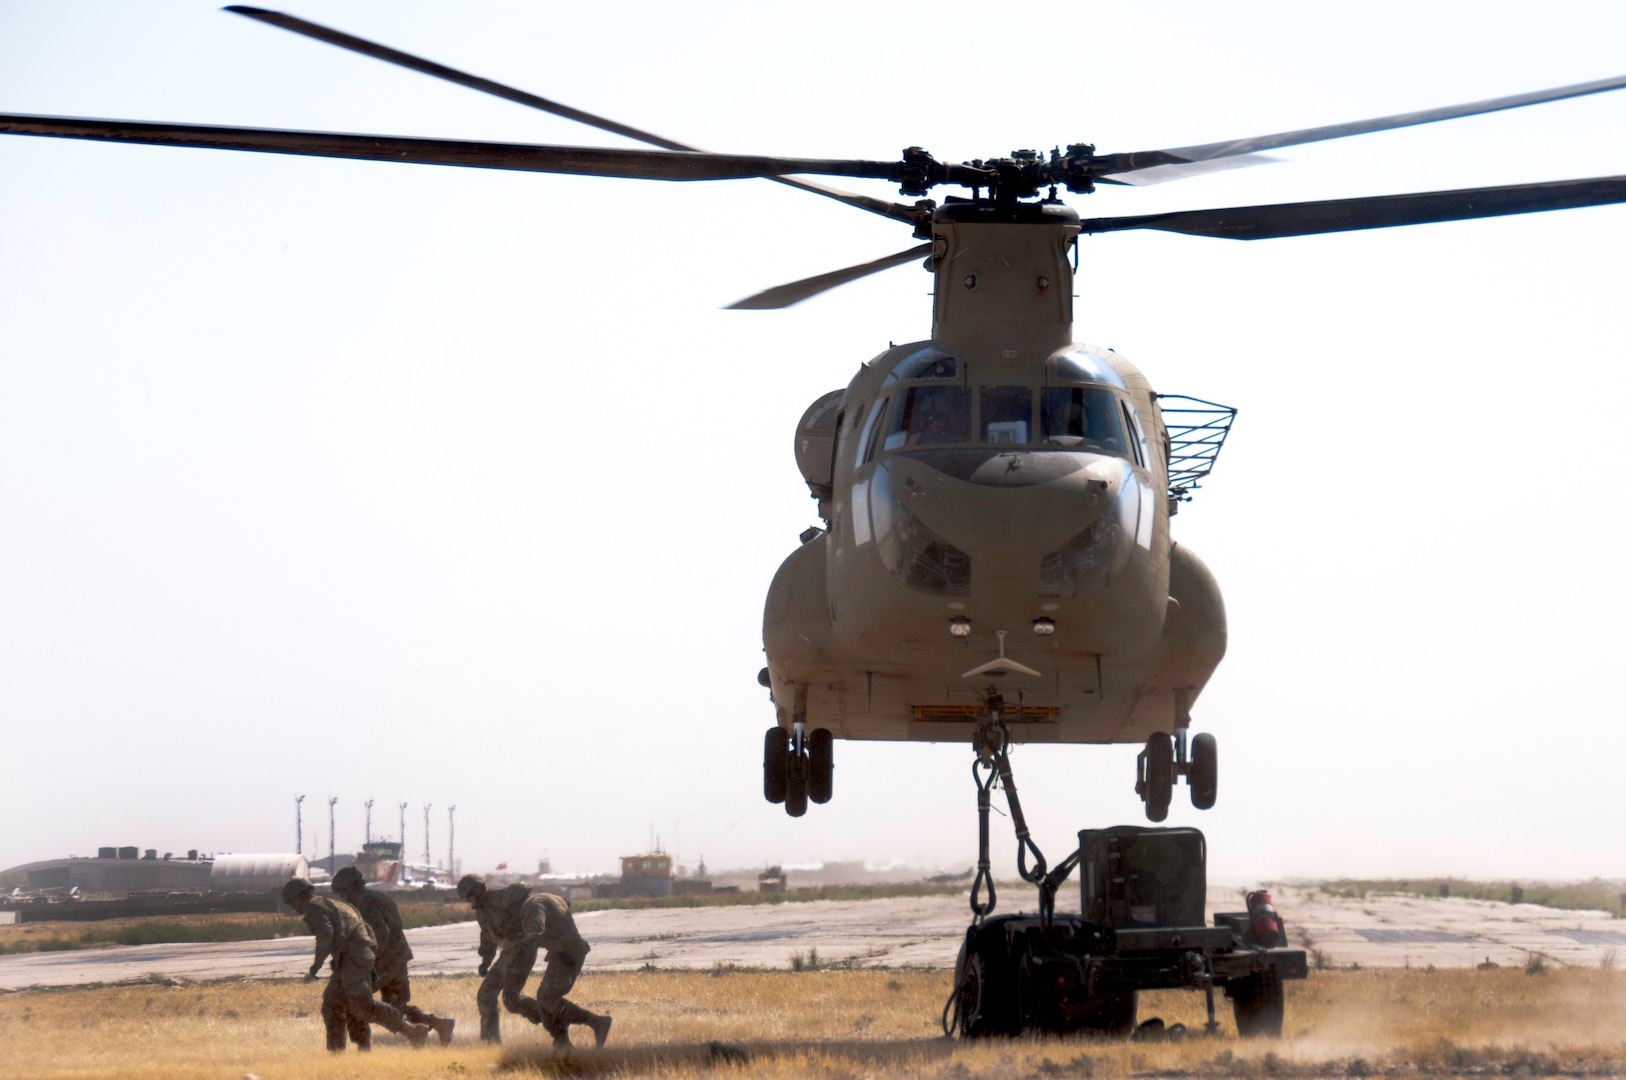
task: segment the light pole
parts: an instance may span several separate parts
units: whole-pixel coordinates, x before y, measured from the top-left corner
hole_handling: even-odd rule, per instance
[[[302,809],[301,805],[306,796],[301,794],[295,796],[296,810],[296,854],[302,854]]]
[[[408,802],[403,802],[399,804],[400,816],[400,858],[404,861],[406,853],[405,844],[406,835],[405,828],[405,817],[408,806]]]
[[[452,804],[448,808],[448,824],[449,830],[448,853],[448,870],[451,874],[456,875],[455,850],[455,824],[454,817],[456,805]]]
[[[365,837],[364,846],[371,843],[371,812],[374,802],[373,798],[368,798],[364,804],[366,811],[365,822]]]
[[[336,796],[330,798],[328,802],[330,813],[329,862],[328,870],[331,874],[336,868],[336,842],[335,813],[334,808],[338,800]]]
[[[430,846],[430,810],[433,803],[424,803],[425,849],[425,864],[426,872],[432,868],[432,862]]]

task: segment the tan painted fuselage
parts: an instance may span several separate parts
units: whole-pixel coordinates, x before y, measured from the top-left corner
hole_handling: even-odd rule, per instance
[[[1138,369],[1114,353],[1072,343],[1072,249],[1078,218],[1061,204],[998,206],[967,203],[940,208],[934,221],[935,317],[931,340],[894,347],[862,367],[847,388],[815,402],[798,433],[797,455],[827,525],[786,559],[769,589],[763,637],[778,724],[828,728],[837,738],[936,741],[969,740],[989,695],[1001,695],[1012,736],[1020,741],[1131,743],[1180,726],[1226,649],[1224,605],[1212,575],[1194,554],[1170,541],[1166,433],[1154,392]],[[1088,401],[1091,419],[1065,419],[1066,403]]]

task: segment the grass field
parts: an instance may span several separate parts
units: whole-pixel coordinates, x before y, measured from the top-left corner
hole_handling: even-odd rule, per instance
[[[1451,897],[1511,903],[1514,887],[1522,888],[1522,902],[1563,910],[1596,910],[1609,912],[1618,918],[1622,916],[1621,899],[1626,890],[1620,882],[1597,880],[1589,882],[1553,884],[1475,881],[1451,878],[1411,879],[1341,879],[1314,883],[1312,887],[1331,896],[1360,899],[1372,894],[1415,896],[1425,898],[1438,898],[1442,886],[1447,888]]]
[[[951,982],[947,972],[857,971],[594,974],[589,968],[572,999],[616,1017],[609,1048],[555,1058],[540,1030],[506,1016],[504,1048],[478,1044],[473,977],[426,978],[415,983],[416,1002],[459,1021],[455,1045],[416,1052],[378,1031],[373,1055],[328,1056],[317,1011],[320,983],[240,981],[168,987],[156,972],[150,984],[0,995],[0,1075],[19,1078],[327,1078],[456,1078],[485,1074],[682,1077],[819,1077],[916,1075],[958,1080],[975,1077],[1521,1076],[1626,1074],[1626,974],[1574,969],[1529,975],[1520,970],[1386,970],[1316,973],[1309,982],[1289,983],[1285,1039],[1238,1041],[1222,998],[1220,1035],[1153,1042],[1028,1038],[972,1044],[942,1039],[937,1021]],[[1141,1013],[1201,1029],[1204,999],[1193,992],[1143,994]]]

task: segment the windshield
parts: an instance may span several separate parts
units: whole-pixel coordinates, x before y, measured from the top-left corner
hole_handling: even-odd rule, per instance
[[[1120,455],[1125,454],[1126,445],[1115,396],[1103,387],[1082,386],[1078,387],[1047,387],[1041,392],[1040,429],[1042,441],[1051,445],[1097,449]]]
[[[905,390],[894,412],[891,428],[883,446],[887,450],[923,445],[962,443],[969,441],[970,423],[969,391],[962,386],[916,386]]]

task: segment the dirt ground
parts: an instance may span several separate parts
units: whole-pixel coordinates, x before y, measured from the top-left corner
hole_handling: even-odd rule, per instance
[[[866,968],[949,969],[970,916],[964,897],[928,897],[779,904],[773,906],[595,911],[579,916],[580,929],[593,947],[588,968],[603,971],[710,969],[722,964],[783,971],[794,955],[817,951],[822,964]],[[1272,892],[1289,927],[1291,944],[1313,950],[1327,967],[1464,968],[1485,962],[1522,967],[1533,954],[1556,967],[1600,968],[1626,943],[1626,923],[1605,912],[1580,912],[1473,900],[1378,896],[1355,899],[1333,897],[1310,886],[1274,886]],[[126,982],[157,974],[194,980],[236,977],[273,978],[301,974],[309,962],[309,938],[237,943],[115,947],[69,952],[19,954],[0,957],[0,989]],[[465,974],[476,968],[477,929],[471,923],[409,931],[418,975]],[[1001,886],[999,912],[1033,909],[1031,891],[1018,884]],[[1208,898],[1208,911],[1242,910],[1242,888],[1214,887]]]

